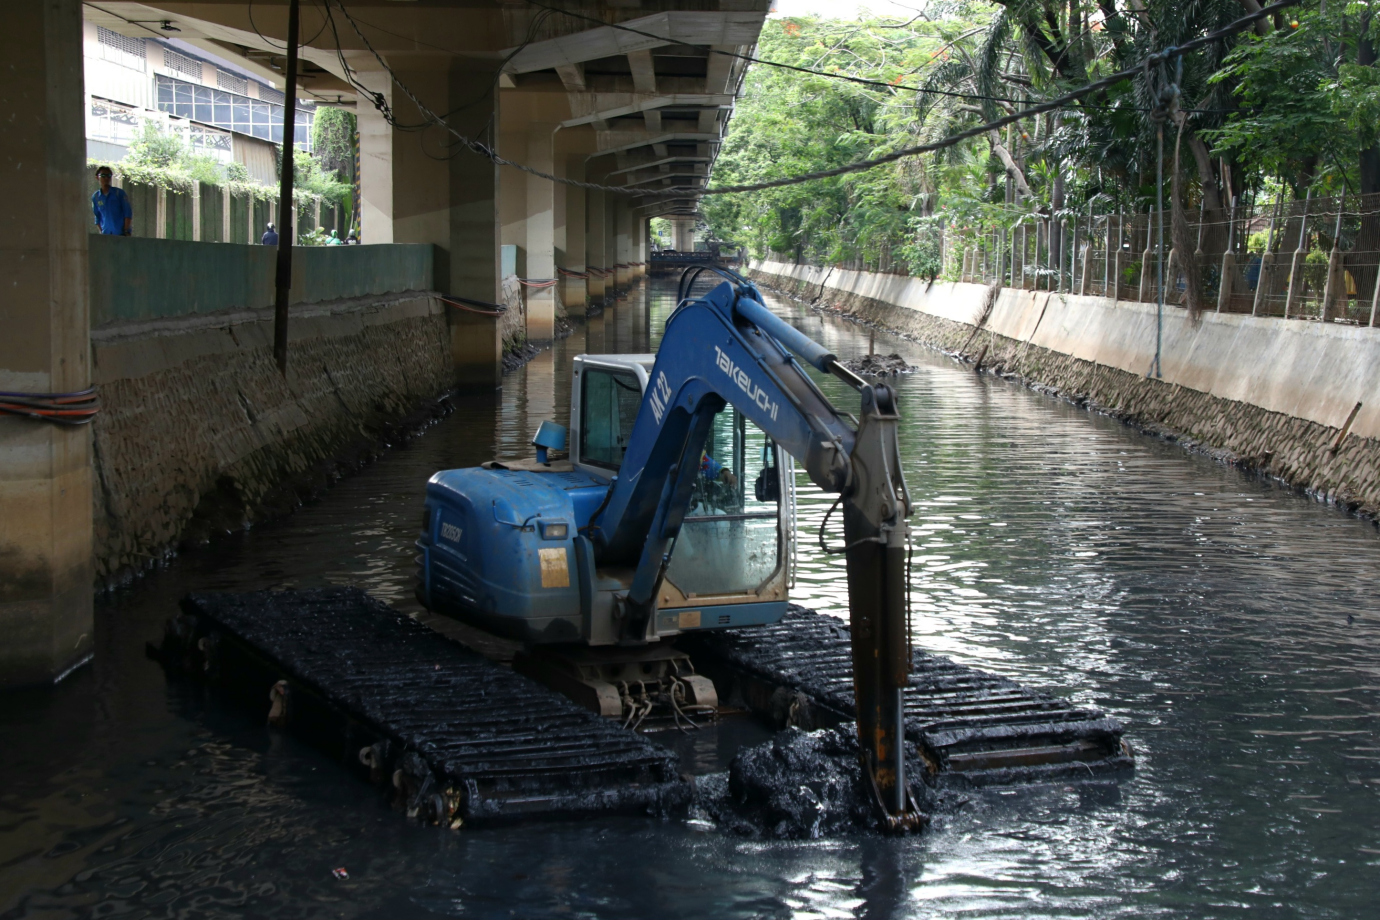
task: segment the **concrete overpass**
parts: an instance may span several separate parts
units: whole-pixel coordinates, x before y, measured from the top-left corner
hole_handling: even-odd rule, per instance
[[[655,215],[690,220],[715,158],[746,63],[738,56],[755,44],[770,0],[346,0],[344,6],[303,3],[300,96],[355,110],[360,130],[362,234],[366,244],[430,244],[434,288],[472,300],[501,303],[500,246],[517,246],[519,274],[529,281],[561,280],[556,286],[530,288],[526,321],[529,340],[551,339],[558,308],[576,313],[641,274],[648,257],[647,221]],[[7,127],[0,187],[8,214],[0,240],[8,334],[0,337],[0,391],[27,394],[74,393],[93,382],[82,74],[82,19],[127,36],[175,36],[283,85],[287,1],[47,0],[7,9],[3,42],[11,73],[0,90],[0,115]],[[0,416],[0,685],[47,683],[90,654],[93,640],[93,429]],[[451,319],[449,341],[458,381],[498,383],[495,324]],[[502,157],[556,177],[607,186],[609,191],[565,184],[496,163],[463,147],[457,133],[488,146]],[[197,265],[195,249],[178,256]],[[209,273],[224,256],[204,263]]]

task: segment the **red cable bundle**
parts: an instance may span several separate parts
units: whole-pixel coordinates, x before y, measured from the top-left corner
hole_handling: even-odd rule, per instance
[[[0,415],[23,417],[65,425],[81,425],[89,423],[100,410],[100,401],[93,386],[74,393],[36,394],[0,391]]]

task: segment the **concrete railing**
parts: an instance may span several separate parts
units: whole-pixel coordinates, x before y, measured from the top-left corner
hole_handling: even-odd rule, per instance
[[[90,324],[95,327],[112,323],[271,307],[275,296],[276,247],[95,235],[89,237]],[[426,244],[384,244],[356,246],[300,247],[293,250],[292,303],[311,303],[434,288],[433,247]]]

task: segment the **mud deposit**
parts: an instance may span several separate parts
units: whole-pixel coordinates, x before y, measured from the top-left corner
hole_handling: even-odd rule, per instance
[[[768,742],[740,750],[727,771],[698,779],[691,820],[708,820],[731,833],[751,838],[804,839],[851,835],[876,830],[878,811],[870,785],[862,773],[855,729],[852,723],[810,733],[788,728]],[[907,778],[912,797],[922,812],[929,814],[935,802],[930,788],[920,779],[924,774],[913,744],[907,744]]]
[[[889,355],[870,354],[845,362],[845,367],[857,374],[866,377],[882,377],[897,376],[914,372],[917,368],[909,363],[901,355],[893,353]]]

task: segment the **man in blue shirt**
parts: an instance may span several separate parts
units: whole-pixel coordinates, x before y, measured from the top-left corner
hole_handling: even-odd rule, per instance
[[[261,245],[276,246],[279,244],[279,236],[273,223],[270,222],[266,224],[266,229],[261,238]]]
[[[109,166],[100,166],[96,173],[100,187],[91,198],[95,224],[101,234],[128,236],[132,234],[132,207],[123,189],[112,186],[113,173]]]

